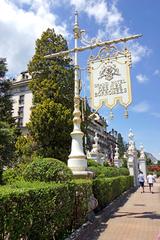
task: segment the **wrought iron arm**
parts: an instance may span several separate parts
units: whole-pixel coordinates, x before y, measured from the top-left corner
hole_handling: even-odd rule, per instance
[[[70,53],[74,53],[76,51],[81,52],[88,49],[93,49],[93,48],[105,46],[115,44],[122,42],[127,42],[127,41],[142,37],[142,34],[136,34],[138,35],[133,35],[128,37],[116,39],[115,40],[111,40],[102,42],[94,43],[96,44],[89,45],[82,47],[74,48],[70,50],[60,52],[51,54],[50,55],[46,55],[45,58],[53,58],[59,56],[68,55]]]

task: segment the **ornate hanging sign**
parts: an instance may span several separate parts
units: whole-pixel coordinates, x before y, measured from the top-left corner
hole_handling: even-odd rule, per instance
[[[131,91],[130,70],[131,62],[131,56],[130,52],[126,49],[120,52],[118,51],[113,46],[108,49],[104,48],[100,50],[99,54],[95,57],[91,56],[89,59],[88,69],[89,73],[90,85],[91,103],[92,109],[98,110],[104,103],[108,108],[112,109],[118,102],[126,108],[130,104],[132,100]]]

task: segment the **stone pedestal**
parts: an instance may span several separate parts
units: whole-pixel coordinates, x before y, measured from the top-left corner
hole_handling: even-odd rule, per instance
[[[95,143],[93,144],[91,152],[88,154],[86,155],[89,155],[91,159],[95,160],[96,162],[102,165],[103,165],[103,164],[105,160],[105,158],[104,153],[103,155],[100,151],[100,147],[98,143],[99,138],[98,137],[96,132],[95,134],[94,141]]]
[[[128,156],[128,160],[127,164],[130,175],[130,176],[134,176],[134,160],[132,155],[130,155]]]
[[[119,158],[119,151],[118,153],[119,149],[117,143],[116,145],[115,152],[114,161],[114,165],[119,168],[120,166],[121,168],[121,162]]]
[[[133,134],[131,129],[130,129],[128,137],[129,137],[129,141],[128,154],[128,161],[127,163],[130,175],[133,176],[134,176],[134,186],[137,187],[139,183],[138,182],[138,167],[137,156],[137,152],[135,147],[135,143],[133,137],[134,139],[134,134]]]
[[[145,179],[145,181],[147,176],[146,165],[146,160],[144,159],[139,159],[139,170],[142,171]]]
[[[137,187],[139,183],[138,182],[138,166],[137,159],[134,157],[136,156],[130,155],[128,157],[128,163],[127,163],[130,175],[131,176],[135,177],[134,178],[134,186]]]
[[[121,167],[121,161],[118,159],[114,159],[114,165],[119,168]]]
[[[140,148],[140,152],[139,165],[139,170],[143,172],[145,180],[146,180],[147,174],[146,167],[146,163],[144,149],[143,145],[141,144]]]

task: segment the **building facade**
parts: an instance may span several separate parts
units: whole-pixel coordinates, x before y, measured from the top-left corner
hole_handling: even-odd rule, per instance
[[[28,72],[22,72],[17,78],[12,80],[12,86],[11,93],[13,104],[13,116],[16,120],[17,121],[19,126],[24,134],[27,132],[26,124],[29,122],[31,111],[32,105],[32,98],[33,96],[31,90],[30,90],[28,85],[31,79],[30,74],[29,76]]]

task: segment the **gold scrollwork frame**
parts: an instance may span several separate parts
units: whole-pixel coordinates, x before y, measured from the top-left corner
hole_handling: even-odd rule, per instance
[[[130,105],[132,101],[131,86],[130,72],[131,62],[131,55],[127,48],[123,51],[117,51],[116,47],[112,46],[109,49],[105,47],[105,48],[100,49],[99,54],[98,52],[97,56],[91,56],[88,61],[88,71],[90,82],[90,92],[91,104],[92,108],[96,110],[97,111],[105,104],[108,108],[113,109],[111,108],[115,107],[118,102],[123,106],[126,108]],[[113,104],[109,104],[108,100],[104,96],[104,99],[99,100],[99,104],[95,106],[94,101],[94,88],[93,69],[92,64],[96,62],[96,61],[101,63],[100,64],[98,67],[99,67],[107,61],[109,62],[112,61],[112,60],[120,64],[125,64],[126,68],[127,89],[128,95],[128,102],[126,103],[123,102],[122,96],[118,96],[114,98],[114,100]],[[125,62],[121,62],[120,59],[120,58],[124,57],[123,58],[125,57]],[[101,53],[103,52],[104,54],[106,50],[106,55]]]

